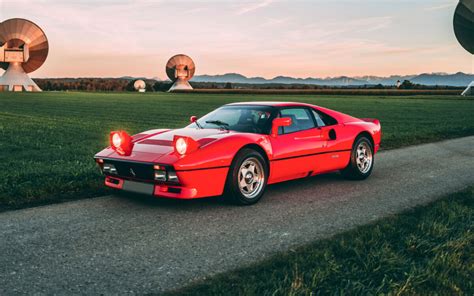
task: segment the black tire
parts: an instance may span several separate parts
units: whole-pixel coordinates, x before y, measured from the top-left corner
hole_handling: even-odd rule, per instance
[[[226,201],[239,205],[251,205],[257,203],[263,196],[266,188],[268,177],[268,164],[262,155],[258,152],[249,148],[244,148],[237,153],[230,167],[226,181],[224,197]],[[259,162],[264,178],[262,184],[259,183],[258,193],[255,193],[255,196],[249,197],[245,196],[239,186],[239,178],[241,166],[246,162],[250,163],[255,161]],[[248,180],[253,182],[253,178]]]
[[[366,136],[363,135],[356,138],[353,145],[351,153],[350,161],[348,165],[345,169],[341,170],[342,175],[346,178],[352,180],[361,180],[365,179],[370,176],[374,165],[374,151],[372,143]],[[370,167],[366,167],[363,169],[360,168],[357,161],[357,150],[361,145],[365,146],[370,151],[371,159],[370,163]]]

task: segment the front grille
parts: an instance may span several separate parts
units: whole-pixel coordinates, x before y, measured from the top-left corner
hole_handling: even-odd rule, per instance
[[[154,182],[154,170],[152,164],[133,162],[118,161],[112,160],[104,160],[104,163],[109,163],[114,165],[117,171],[117,175],[116,176],[124,178],[136,179],[145,181]]]

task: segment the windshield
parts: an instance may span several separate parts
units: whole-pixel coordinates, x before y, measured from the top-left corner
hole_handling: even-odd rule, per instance
[[[268,106],[242,106],[226,106],[219,108],[204,116],[196,122],[199,124],[193,123],[187,127],[194,127],[208,129],[226,129],[240,132],[264,134],[269,134],[271,130],[271,122],[277,112],[275,108]]]

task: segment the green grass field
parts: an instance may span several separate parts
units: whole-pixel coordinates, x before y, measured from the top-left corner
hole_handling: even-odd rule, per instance
[[[94,154],[107,145],[109,131],[117,129],[124,129],[132,133],[153,128],[176,128],[187,124],[190,115],[200,116],[225,103],[254,100],[278,100],[307,102],[338,110],[359,117],[374,117],[381,120],[383,132],[383,149],[387,149],[474,134],[474,100],[465,100],[458,96],[364,96],[270,95],[219,94],[115,93],[80,93],[68,92],[45,93],[0,93],[0,209],[14,208],[74,198],[98,196],[107,192],[102,184],[103,180],[92,158]]]
[[[286,253],[276,255],[261,263],[217,276],[185,288],[169,295],[474,295],[474,187],[451,195],[424,207],[420,207],[335,236]]]

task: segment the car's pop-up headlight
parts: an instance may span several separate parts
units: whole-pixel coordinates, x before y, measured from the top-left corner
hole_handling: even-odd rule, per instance
[[[110,143],[111,147],[121,155],[127,156],[131,155],[131,154],[133,147],[132,137],[129,135],[124,131],[112,131],[110,134]]]
[[[121,138],[119,133],[113,133],[112,138],[112,146],[116,148],[119,148],[120,147],[122,142],[122,138]]]
[[[184,155],[186,153],[187,147],[188,146],[185,139],[183,138],[178,138],[176,141],[175,147],[177,152],[182,155]]]
[[[189,137],[181,136],[174,136],[173,143],[174,148],[176,153],[180,154],[178,155],[183,155],[188,154],[198,149],[199,148],[199,144],[193,139]]]

